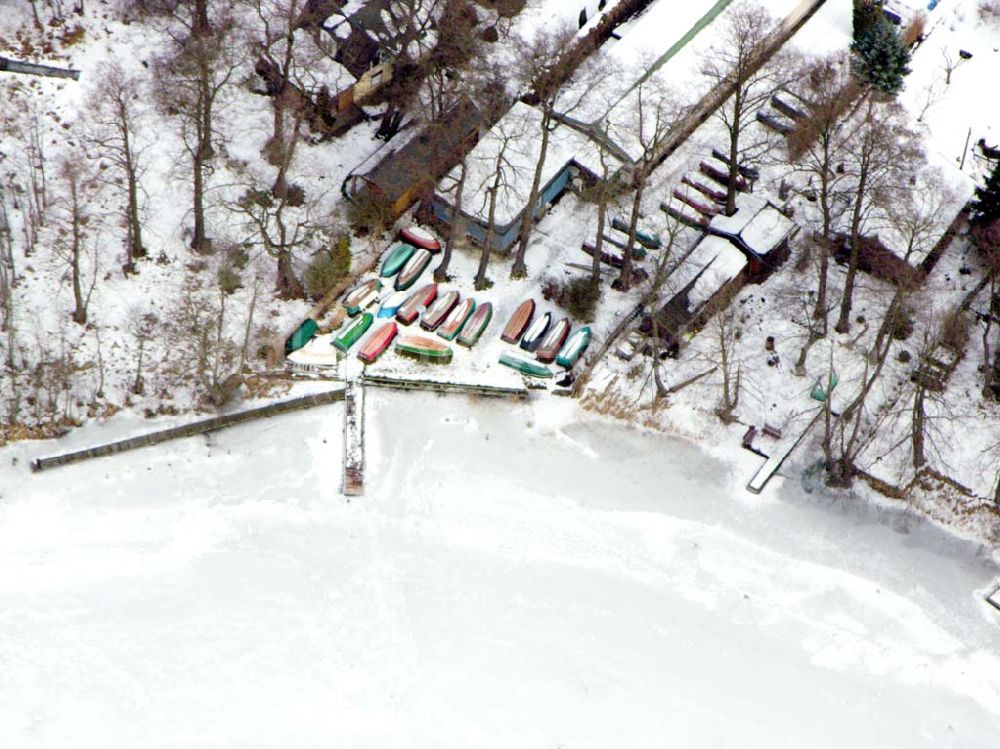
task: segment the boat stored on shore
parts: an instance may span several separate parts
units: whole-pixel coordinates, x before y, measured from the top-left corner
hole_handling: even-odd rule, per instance
[[[353,320],[343,331],[334,338],[333,345],[341,351],[346,352],[359,340],[370,327],[375,317],[370,313],[364,312]]]
[[[536,305],[534,299],[529,298],[521,303],[515,310],[504,329],[501,335],[501,339],[505,342],[513,344],[519,341],[533,318]]]
[[[468,319],[474,312],[476,305],[475,300],[471,298],[466,298],[453,309],[438,329],[437,334],[446,340],[453,340],[457,335]]]
[[[396,340],[395,348],[396,352],[404,356],[431,363],[448,364],[452,358],[452,349],[439,339],[421,335],[403,335]]]
[[[543,315],[535,320],[524,335],[519,344],[521,349],[532,352],[536,351],[546,334],[551,323],[551,313],[547,312]]]
[[[431,253],[425,249],[417,249],[400,271],[395,281],[394,288],[398,291],[402,291],[410,288],[419,278],[427,267],[431,259]]]
[[[544,365],[524,358],[515,354],[504,352],[499,359],[499,363],[505,366],[515,369],[525,375],[540,378],[549,378],[553,377],[552,371]]]
[[[348,315],[354,316],[373,303],[377,300],[382,286],[378,279],[372,279],[357,286],[346,295],[342,302],[344,308]]]
[[[485,302],[477,307],[476,311],[469,317],[462,329],[457,339],[458,343],[470,348],[476,344],[489,324],[492,318],[493,309],[491,302]]]
[[[555,359],[557,364],[567,369],[572,368],[589,345],[592,335],[591,329],[587,326],[583,326],[572,333],[567,339]]]
[[[443,321],[453,308],[459,301],[459,292],[452,290],[441,296],[422,314],[420,321],[420,326],[424,329],[430,331],[434,331]]]
[[[571,328],[571,324],[567,318],[563,318],[551,327],[538,346],[536,352],[536,357],[539,361],[546,362],[552,362],[556,357],[567,337]]]
[[[397,274],[400,270],[409,260],[416,251],[417,248],[410,244],[403,243],[398,245],[389,252],[383,261],[380,271],[380,277],[390,277]]]
[[[397,334],[398,330],[397,324],[393,321],[389,321],[379,327],[358,353],[358,358],[365,363],[373,363],[388,347]]]
[[[438,288],[437,284],[431,283],[411,293],[402,306],[397,310],[396,315],[397,320],[404,324],[410,324],[433,302],[437,295]]]

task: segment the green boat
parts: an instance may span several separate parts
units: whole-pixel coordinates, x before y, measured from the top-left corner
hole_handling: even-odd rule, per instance
[[[490,322],[492,317],[493,308],[491,302],[486,302],[478,307],[473,315],[469,317],[457,339],[459,344],[463,345],[470,348],[476,344]]]
[[[661,239],[655,234],[641,230],[637,228],[636,233],[636,239],[642,246],[648,249],[659,249],[661,246]],[[611,223],[613,229],[628,234],[630,228],[628,223],[618,217],[614,217]]]
[[[395,346],[396,352],[407,357],[417,359],[424,362],[446,364],[451,362],[453,352],[451,348],[440,341],[436,339],[420,335],[406,335],[397,339]]]
[[[315,334],[318,329],[317,323],[308,317],[293,334],[286,340],[285,349],[286,356],[291,353],[303,347]]]
[[[464,325],[469,318],[474,312],[476,304],[473,298],[467,298],[456,306],[437,330],[437,334],[446,340],[452,340],[457,336]]]
[[[427,250],[423,249],[417,249],[402,268],[397,276],[393,287],[398,291],[403,291],[409,289],[416,282],[427,267],[432,257],[431,253]]]
[[[552,371],[547,367],[534,361],[530,361],[519,356],[504,352],[499,359],[499,363],[506,366],[517,370],[523,374],[528,376],[542,378],[549,378],[553,377]]]
[[[397,274],[410,258],[416,250],[416,247],[405,243],[398,245],[389,252],[382,264],[380,272],[380,277],[389,277]]]
[[[591,330],[587,325],[580,328],[570,335],[559,352],[555,360],[557,364],[569,370],[577,361],[589,344],[591,337]]]
[[[341,351],[346,352],[366,333],[373,321],[374,317],[371,313],[365,312],[353,320],[344,331],[334,338],[333,345]]]

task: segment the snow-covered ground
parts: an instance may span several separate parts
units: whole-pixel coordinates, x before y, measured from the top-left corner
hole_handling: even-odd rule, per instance
[[[580,416],[571,404],[547,397],[523,404],[372,391],[367,397],[368,493],[348,504],[339,493],[342,407],[330,406],[211,435],[34,475],[26,470],[29,458],[63,449],[58,443],[19,443],[0,452],[0,745],[12,747],[470,747],[827,746],[990,747],[1000,727],[1000,660],[995,652],[1000,615],[981,600],[999,571],[985,554],[904,514],[882,511],[842,496],[807,494],[792,480],[760,499],[744,494],[739,468],[684,442]],[[136,425],[117,419],[97,429],[90,424],[70,437],[78,445]]]

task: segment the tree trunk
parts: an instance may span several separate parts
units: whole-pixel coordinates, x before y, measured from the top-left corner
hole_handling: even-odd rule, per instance
[[[277,270],[275,290],[281,298],[292,299],[304,297],[304,288],[295,274],[290,250],[280,250],[277,255]]]
[[[926,419],[924,405],[926,390],[918,381],[914,397],[912,416],[912,455],[914,467],[919,470],[926,462],[925,451],[925,425]]]
[[[193,155],[193,203],[194,225],[191,247],[200,254],[211,254],[211,244],[206,235],[204,205],[204,179],[203,170],[204,166],[201,152],[199,148]]]
[[[602,186],[602,193],[599,201],[598,210],[597,235],[595,241],[595,250],[592,265],[592,279],[595,284],[600,283],[600,266],[604,243],[604,232],[606,223],[607,207],[607,198],[603,193],[604,188]]]
[[[208,15],[208,0],[195,0],[195,15],[193,29],[194,36],[199,36],[211,34],[211,26]]]
[[[634,278],[634,270],[633,251],[635,246],[637,226],[646,184],[646,174],[644,169],[639,175],[630,215],[630,220],[628,236],[623,254],[622,269],[617,283],[621,291],[627,291],[631,288]]]
[[[742,115],[742,95],[741,86],[738,85],[733,95],[733,117],[730,128],[729,171],[729,182],[726,193],[726,216],[733,216],[736,212],[736,203],[737,185],[739,177],[739,155],[740,119]]]
[[[850,256],[838,321],[834,329],[839,333],[847,333],[850,329],[850,315],[852,310],[854,285],[857,272],[860,252],[860,228],[868,173],[866,161],[862,166],[852,214],[850,241]]]
[[[486,275],[490,256],[495,228],[495,215],[497,195],[499,187],[501,173],[498,171],[491,189],[490,194],[487,229],[484,241],[478,269],[475,281],[475,289],[485,288],[487,279]]]
[[[121,131],[124,139],[124,152],[128,197],[128,206],[127,204],[129,233],[128,240],[128,264],[131,271],[136,258],[146,257],[147,252],[143,244],[141,224],[139,216],[138,181],[134,159],[129,138],[125,128]]]
[[[525,263],[525,254],[531,235],[536,205],[538,201],[550,134],[549,127],[551,118],[551,114],[547,112],[543,115],[542,122],[539,160],[536,165],[531,188],[522,218],[518,246],[511,272],[511,279],[524,278],[527,274],[527,269]]]
[[[434,280],[440,283],[446,282],[448,278],[447,274],[450,263],[455,242],[462,238],[465,230],[465,221],[462,213],[463,195],[467,172],[466,160],[464,158],[459,165],[459,177],[456,187],[454,206],[452,216],[451,229],[446,240],[440,265],[434,270]]]

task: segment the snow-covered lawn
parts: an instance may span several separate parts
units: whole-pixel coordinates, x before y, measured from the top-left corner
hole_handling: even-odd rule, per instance
[[[511,747],[786,746],[989,747],[1000,728],[1000,662],[995,651],[1000,615],[982,600],[998,570],[982,553],[906,515],[879,511],[848,498],[804,493],[793,481],[760,499],[742,493],[743,467],[682,442],[579,416],[573,405],[547,398],[522,404],[369,391],[367,495],[348,503],[339,495],[342,407],[325,407],[195,439],[35,475],[27,471],[28,458],[60,449],[59,444],[18,444],[0,453],[0,745],[14,747]]]

